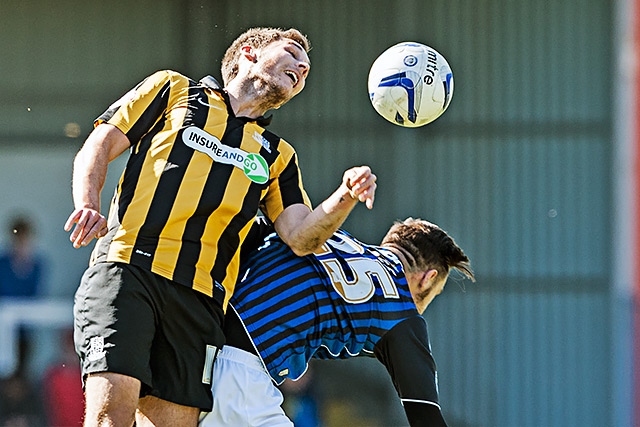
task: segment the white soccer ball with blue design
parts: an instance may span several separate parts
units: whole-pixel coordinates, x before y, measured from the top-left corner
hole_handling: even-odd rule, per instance
[[[417,127],[425,125],[435,120],[448,108],[453,94],[453,76],[450,66],[444,57],[433,48],[417,42],[402,42],[391,47],[382,53],[373,63],[368,78],[368,88],[371,102],[374,108],[382,117],[395,124],[405,127]]]

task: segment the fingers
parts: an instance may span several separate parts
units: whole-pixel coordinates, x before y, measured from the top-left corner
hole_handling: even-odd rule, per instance
[[[68,232],[69,231],[71,230],[72,226],[78,219],[81,212],[76,210],[77,211],[72,212],[72,213],[67,220],[64,226],[64,230]]]
[[[343,181],[349,190],[352,196],[365,204],[368,209],[372,209],[375,197],[375,191],[377,187],[376,181],[377,179],[376,175],[372,173],[370,168],[367,166],[361,166],[349,169],[345,172]]]
[[[64,227],[65,231],[70,231],[75,223],[75,227],[70,235],[70,240],[75,248],[79,248],[87,245],[95,238],[103,237],[107,232],[107,221],[100,213],[92,209],[78,209],[71,214],[66,222]]]

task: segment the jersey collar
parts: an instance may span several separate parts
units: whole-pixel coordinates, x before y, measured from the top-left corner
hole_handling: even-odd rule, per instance
[[[220,83],[211,75],[207,75],[200,80],[200,84],[206,87],[214,90],[222,94],[230,112],[232,112],[230,105],[229,99],[227,94]],[[264,115],[257,118],[237,117],[237,118],[246,122],[255,121],[259,126],[264,127],[268,126],[272,120],[273,115],[265,116]]]

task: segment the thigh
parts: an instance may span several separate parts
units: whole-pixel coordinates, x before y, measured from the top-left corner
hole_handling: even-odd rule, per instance
[[[163,291],[166,299],[160,310],[160,317],[157,333],[151,349],[151,367],[153,379],[153,385],[150,395],[181,405],[194,407],[207,411],[212,407],[211,384],[211,375],[215,356],[224,343],[222,325],[224,314],[220,305],[211,298],[190,288],[168,281]]]
[[[224,335],[221,327],[224,315],[221,306],[210,297],[136,266],[117,263],[99,263],[86,271],[76,294],[74,306],[75,335],[76,349],[82,361],[83,376],[97,372],[113,372],[133,377],[141,382],[140,397],[150,395],[176,404],[210,410],[212,403],[210,378],[214,356],[224,343]]]
[[[200,427],[244,426],[258,427],[294,427],[292,423],[282,410],[283,396],[263,367],[259,358],[247,352],[233,347],[225,346],[222,350],[215,363],[212,387],[214,402],[213,410],[202,419]]]
[[[197,408],[185,406],[170,402],[151,396],[147,396],[140,399],[138,405],[138,409],[136,413],[136,427],[170,427],[179,426],[183,427],[196,426],[198,421],[199,410]]]
[[[118,374],[105,372],[92,374],[86,378],[85,387],[86,406],[85,417],[85,425],[98,425],[105,420],[113,425],[130,425],[134,422],[134,417],[139,398],[140,382],[134,378]]]

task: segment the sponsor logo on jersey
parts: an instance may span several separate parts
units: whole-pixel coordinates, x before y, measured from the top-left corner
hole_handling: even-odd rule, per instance
[[[254,131],[253,137],[257,142],[261,144],[264,149],[269,153],[271,153],[271,150],[269,141],[256,131]]]
[[[247,177],[252,181],[259,184],[263,184],[267,182],[269,178],[269,169],[266,161],[259,153],[249,153],[243,150],[225,145],[216,137],[195,126],[190,126],[183,131],[182,138],[184,143],[188,146],[211,157],[214,161],[235,166],[244,172]]]

